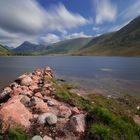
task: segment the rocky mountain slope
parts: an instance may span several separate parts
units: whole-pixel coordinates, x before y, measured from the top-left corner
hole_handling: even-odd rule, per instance
[[[139,140],[140,138],[139,129],[140,131],[140,99],[128,96],[124,97],[125,98],[120,97],[118,98],[110,96],[106,97],[98,94],[82,95],[76,90],[74,86],[65,84],[59,81],[54,77],[52,69],[48,67],[44,69],[38,69],[31,73],[26,73],[19,77],[12,83],[8,86],[4,88],[0,95],[0,139],[5,140],[71,140],[113,140],[124,139]]]

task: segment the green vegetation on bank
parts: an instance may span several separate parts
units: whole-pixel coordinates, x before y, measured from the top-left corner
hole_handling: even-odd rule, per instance
[[[140,139],[140,135],[139,130],[140,132],[140,126],[136,124],[133,120],[134,115],[139,114],[140,112],[140,111],[136,109],[136,106],[140,100],[134,97],[127,96],[123,98],[116,98],[118,99],[104,97],[104,96],[94,94],[83,97],[77,95],[67,88],[68,86],[59,85],[53,81],[56,91],[55,91],[57,98],[58,98],[74,106],[76,106],[85,110],[88,112],[87,122],[88,126],[87,130],[82,139],[112,140],[138,140]]]
[[[88,113],[87,114],[86,120],[87,126],[86,131],[80,139],[83,140],[87,139],[88,140],[94,139],[95,140],[139,140],[140,138],[140,125],[136,124],[133,119],[134,116],[140,114],[140,110],[136,108],[139,103],[140,103],[140,99],[134,97],[128,96],[117,98],[109,97],[101,96],[103,95],[92,94],[81,96],[77,95],[77,93],[75,93],[73,89],[77,88],[76,86],[70,85],[64,83],[59,84],[60,80],[55,79],[51,79],[47,77],[44,77],[44,81],[45,80],[52,82],[53,86],[55,89],[54,94],[56,99],[58,99],[71,105],[71,106],[75,106],[83,110]],[[7,132],[6,137],[10,140],[28,140],[28,139],[33,136],[28,136],[23,130],[17,128],[11,129]]]
[[[21,129],[17,128],[12,128],[14,129],[10,129],[8,132],[8,139],[11,140],[29,140],[29,138],[25,132]]]

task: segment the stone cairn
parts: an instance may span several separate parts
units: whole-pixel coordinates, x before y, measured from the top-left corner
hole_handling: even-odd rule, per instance
[[[8,86],[4,88],[0,95],[0,132],[4,134],[11,128],[21,128],[25,131],[32,136],[32,140],[76,140],[80,139],[80,137],[85,131],[86,123],[85,121],[86,113],[82,110],[76,107],[72,107],[72,106],[56,98],[55,91],[52,80],[51,80],[54,76],[52,69],[49,67],[42,69],[38,69],[31,73],[27,73],[20,76],[12,83]]]

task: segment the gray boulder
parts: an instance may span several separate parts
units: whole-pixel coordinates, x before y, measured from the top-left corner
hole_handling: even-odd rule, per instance
[[[77,115],[76,115],[72,117],[71,118],[68,124],[68,128],[72,130],[71,131],[79,133],[85,132],[86,123],[85,120],[85,114],[79,114]]]
[[[39,115],[38,119],[38,123],[41,124],[45,124],[46,122],[50,125],[56,124],[57,122],[57,116],[55,114],[48,112],[50,113],[44,113],[40,115]]]
[[[32,137],[32,140],[43,140],[43,138],[41,136],[37,135],[36,135]]]
[[[23,86],[27,86],[31,84],[32,82],[32,81],[31,77],[27,76],[25,76],[21,79],[20,84]]]

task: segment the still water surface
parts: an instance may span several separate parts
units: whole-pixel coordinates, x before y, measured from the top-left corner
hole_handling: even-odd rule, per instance
[[[53,68],[55,72],[58,77],[66,79],[68,83],[80,85],[83,88],[89,92],[94,92],[101,93],[118,95],[122,95],[127,94],[140,96],[140,58],[116,57],[109,57],[75,56],[28,56],[22,57],[16,56],[18,57],[0,57],[0,90],[11,82],[18,76],[26,72],[30,72],[36,68],[44,67],[48,65],[49,66]]]

